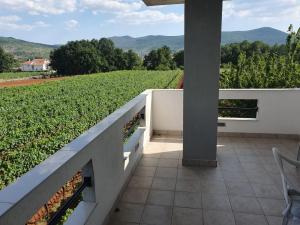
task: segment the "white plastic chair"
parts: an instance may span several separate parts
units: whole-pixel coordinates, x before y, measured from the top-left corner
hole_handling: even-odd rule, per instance
[[[279,152],[277,148],[273,148],[273,152],[276,163],[277,162],[280,172],[283,185],[283,192],[286,205],[286,207],[283,212],[283,225],[288,225],[290,221],[292,225],[299,225],[300,223],[300,190],[296,190],[296,189],[289,180],[284,170],[283,161],[297,168],[300,167],[300,161],[298,161],[290,159]],[[300,153],[298,151],[298,158]],[[300,147],[299,150],[300,152]]]

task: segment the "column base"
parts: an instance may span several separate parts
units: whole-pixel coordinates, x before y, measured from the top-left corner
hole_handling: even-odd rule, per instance
[[[182,165],[188,167],[217,167],[217,160],[210,160],[194,159],[182,159]]]

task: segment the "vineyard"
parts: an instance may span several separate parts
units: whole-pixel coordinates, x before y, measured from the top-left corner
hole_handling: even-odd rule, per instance
[[[164,72],[156,71],[152,72],[148,71],[121,71],[115,72],[80,76],[38,85],[34,85],[25,87],[7,88],[0,89],[0,190],[54,153],[75,138],[146,89],[155,88],[172,88],[176,87],[181,77],[181,71],[168,71]]]

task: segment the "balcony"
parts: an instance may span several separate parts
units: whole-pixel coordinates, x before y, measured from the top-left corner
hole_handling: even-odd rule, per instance
[[[91,178],[91,186],[84,188],[82,200],[65,224],[145,224],[154,225],[203,224],[207,225],[228,224],[242,225],[247,224],[259,224],[273,225],[281,223],[281,211],[284,205],[280,176],[272,156],[271,148],[277,146],[285,155],[296,159],[300,130],[299,110],[300,89],[260,90],[220,90],[220,99],[256,99],[258,103],[258,110],[256,118],[219,118],[220,123],[217,150],[218,167],[182,167],[183,147],[182,142],[183,120],[183,90],[147,90],[66,146],[55,154],[0,192],[0,224],[11,225],[25,224],[59,189],[79,171],[82,171],[83,176]],[[142,115],[140,125],[125,142],[122,128],[138,114]],[[297,169],[289,168],[289,177],[300,187],[300,174]]]

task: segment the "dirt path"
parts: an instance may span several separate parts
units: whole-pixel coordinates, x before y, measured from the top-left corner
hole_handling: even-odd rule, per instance
[[[48,82],[56,80],[66,79],[63,77],[59,78],[55,78],[43,79],[32,79],[16,80],[0,82],[0,88],[3,87],[9,87],[22,86],[26,86]]]

